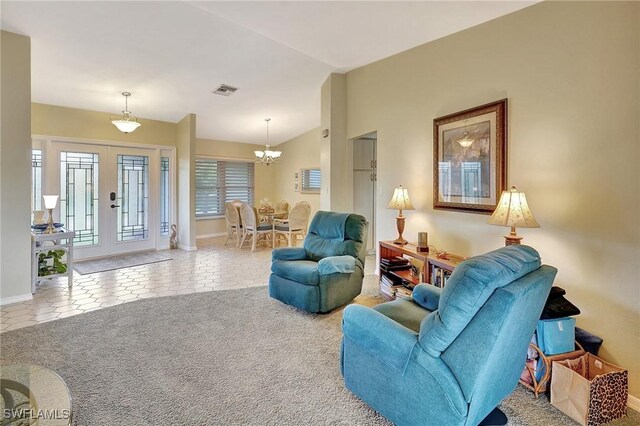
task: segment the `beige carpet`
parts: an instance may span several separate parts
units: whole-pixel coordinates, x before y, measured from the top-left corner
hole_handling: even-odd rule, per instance
[[[341,310],[320,316],[306,314],[269,298],[265,287],[149,299],[124,304],[5,333],[1,335],[2,363],[36,363],[57,372],[67,383],[73,398],[75,422],[79,425],[268,425],[326,425],[383,425],[388,423],[344,388],[339,369],[339,358]],[[572,421],[549,405],[543,397],[536,401],[530,393],[519,389],[501,405],[513,425],[573,425]],[[358,297],[357,302],[370,305],[380,302],[375,293],[375,278],[368,276],[366,293]],[[639,416],[615,424],[633,424]]]

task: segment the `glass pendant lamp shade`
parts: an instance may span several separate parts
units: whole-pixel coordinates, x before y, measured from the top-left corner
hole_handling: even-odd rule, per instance
[[[131,116],[131,114],[128,110],[128,98],[132,94],[129,92],[123,92],[122,94],[125,98],[125,110],[122,111],[122,116],[111,116],[111,123],[119,129],[122,132],[126,134],[135,131],[142,124],[138,122],[136,117]]]
[[[137,129],[137,128],[141,126],[140,122],[128,120],[112,120],[112,124],[114,124],[118,129],[119,130],[124,133],[130,133]]]

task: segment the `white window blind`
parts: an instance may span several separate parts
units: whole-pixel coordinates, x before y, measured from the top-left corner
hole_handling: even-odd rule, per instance
[[[196,217],[219,216],[224,214],[224,206],[227,201],[238,200],[253,205],[254,195],[254,162],[226,161],[210,159],[196,159]]]
[[[303,192],[320,192],[321,188],[321,173],[320,169],[302,169],[302,188],[301,188]]]

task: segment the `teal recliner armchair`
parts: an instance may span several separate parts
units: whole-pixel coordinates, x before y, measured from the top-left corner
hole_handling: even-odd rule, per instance
[[[555,268],[541,264],[539,254],[531,247],[514,245],[466,260],[457,267],[443,290],[423,283],[415,287],[412,299],[401,299],[371,308],[357,305],[348,305],[343,314],[343,337],[341,357],[341,369],[346,387],[377,411],[398,425],[448,425],[506,424],[507,419],[497,408],[498,404],[515,389],[524,365],[527,348],[557,272]]]
[[[302,247],[292,247],[276,249],[272,251],[272,273],[269,280],[269,295],[274,298],[303,310],[314,313],[320,312],[325,313],[352,300],[361,293],[366,253],[366,238],[368,225],[363,215],[318,211],[313,219]]]

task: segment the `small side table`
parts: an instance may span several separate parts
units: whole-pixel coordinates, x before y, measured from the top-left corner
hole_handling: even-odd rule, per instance
[[[68,286],[72,289],[73,279],[73,240],[75,236],[75,232],[63,228],[59,228],[53,233],[44,233],[44,231],[34,230],[31,231],[31,249],[32,271],[31,276],[32,280],[31,285],[31,291],[34,295],[37,286],[41,281],[58,277],[66,276],[68,279]],[[38,258],[40,253],[49,251],[52,250],[64,250],[66,253],[66,263],[67,269],[65,273],[42,276],[38,276]]]

